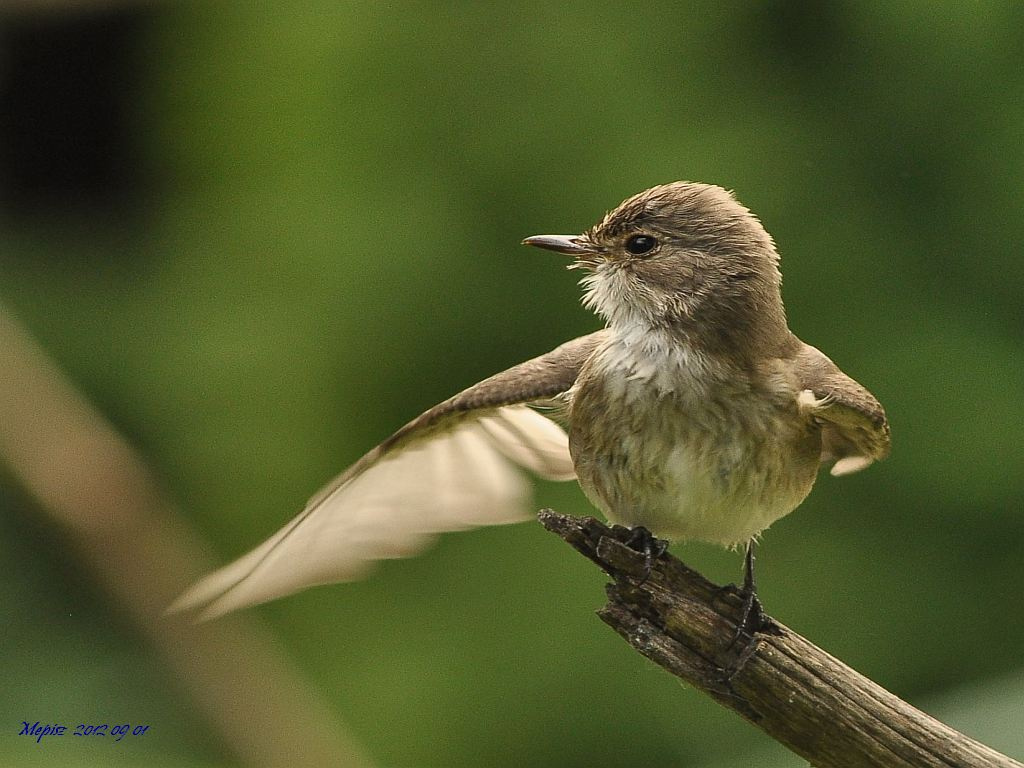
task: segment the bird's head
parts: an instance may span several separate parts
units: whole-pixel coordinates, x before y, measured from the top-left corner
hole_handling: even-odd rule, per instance
[[[580,283],[585,287],[584,304],[604,317],[613,328],[669,329],[709,344],[725,343],[764,332],[777,333],[786,326],[780,294],[781,277],[774,243],[757,218],[722,187],[690,182],[676,182],[651,188],[624,201],[589,230],[577,236],[545,235],[527,238],[524,243],[575,257],[570,267],[588,271]]]

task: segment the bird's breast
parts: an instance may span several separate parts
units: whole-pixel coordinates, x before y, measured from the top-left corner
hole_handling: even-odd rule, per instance
[[[598,352],[582,372],[572,392],[569,435],[571,452],[581,487],[611,521],[634,526],[643,525],[659,536],[675,540],[703,540],[728,546],[745,542],[798,505],[811,489],[817,469],[821,442],[816,430],[798,410],[795,395],[769,390],[743,371],[737,371],[684,348],[638,352],[613,342]]]

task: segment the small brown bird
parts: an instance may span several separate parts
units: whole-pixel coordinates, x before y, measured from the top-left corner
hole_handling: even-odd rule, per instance
[[[649,533],[674,541],[699,540],[731,547],[747,545],[745,584],[749,613],[760,616],[753,585],[753,542],[761,531],[799,505],[811,489],[821,463],[833,461],[832,475],[856,472],[889,453],[889,426],[877,399],[818,350],[802,342],[788,328],[781,298],[777,251],[758,219],[721,187],[677,181],[630,197],[581,236],[532,236],[523,242],[573,257],[570,267],[583,269],[584,304],[606,319],[608,326],[484,380],[421,414],[355,463],[311,499],[300,514],[255,550],[201,580],[174,603],[172,610],[202,608],[207,618],[313,586],[358,578],[374,560],[412,555],[439,532],[523,520],[531,514],[523,468],[550,480],[578,480],[585,493],[610,521],[636,528],[649,558],[661,551]]]

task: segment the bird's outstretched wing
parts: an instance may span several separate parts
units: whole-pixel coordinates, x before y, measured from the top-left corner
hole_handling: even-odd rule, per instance
[[[170,611],[202,609],[201,618],[211,618],[239,608],[264,602],[314,585],[352,580],[362,575],[375,560],[410,556],[428,544],[434,534],[476,526],[515,522],[528,517],[529,484],[519,466],[547,479],[572,480],[575,476],[563,429],[526,405],[558,397],[573,385],[580,369],[606,334],[601,331],[567,342],[552,351],[486,379],[423,413],[368,453],[311,498],[302,512],[256,549],[199,581],[172,604]]]
[[[795,360],[800,389],[813,393],[816,402],[812,413],[822,426],[822,462],[836,461],[831,470],[832,475],[839,476],[856,472],[887,456],[890,448],[890,428],[883,408],[869,391],[844,373],[826,356],[814,347],[804,344]]]

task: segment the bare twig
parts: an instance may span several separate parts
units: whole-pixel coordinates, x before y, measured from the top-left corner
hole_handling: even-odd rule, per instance
[[[1021,764],[929,717],[772,619],[752,637],[736,634],[743,603],[736,587],[717,587],[668,554],[659,559],[645,580],[643,556],[627,546],[629,531],[617,526],[611,528],[591,518],[576,519],[545,510],[540,513],[540,522],[606,571],[615,581],[607,587],[609,601],[598,615],[640,653],[739,714],[815,766],[827,768],[1022,768]]]

